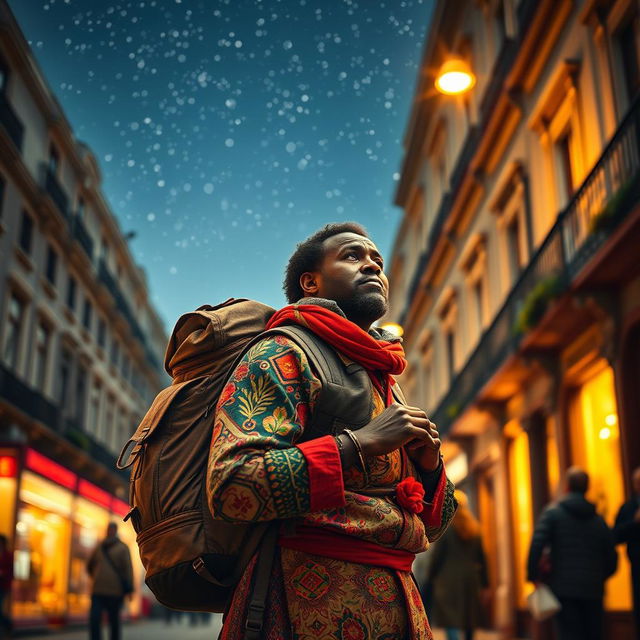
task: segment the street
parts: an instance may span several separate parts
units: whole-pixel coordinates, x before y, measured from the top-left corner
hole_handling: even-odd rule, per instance
[[[221,616],[214,614],[210,624],[193,626],[189,625],[186,616],[180,621],[169,624],[156,620],[131,623],[124,626],[123,640],[174,640],[178,637],[182,640],[215,640],[220,630]],[[23,637],[32,640],[86,640],[88,636],[87,628],[80,628],[76,630],[53,632],[37,635],[30,635],[16,634],[16,637]],[[475,640],[497,640],[500,636],[495,633],[478,631],[475,636]],[[445,633],[439,630],[434,630],[434,640],[445,640]],[[103,633],[107,636],[106,627]]]

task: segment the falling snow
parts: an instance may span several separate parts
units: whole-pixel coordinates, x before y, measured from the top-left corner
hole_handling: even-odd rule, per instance
[[[393,206],[404,133],[431,9],[429,0],[370,3],[361,0],[277,2],[221,0],[215,3],[177,0],[118,0],[101,3],[60,0],[26,2],[9,0],[48,82],[59,99],[77,136],[93,149],[103,172],[103,189],[123,229],[139,231],[130,248],[148,271],[153,299],[169,322],[187,308],[233,295],[252,295],[276,306],[283,302],[280,286],[282,268],[289,252],[303,237],[328,221],[354,219],[366,225],[384,252],[389,253],[399,215]],[[205,264],[211,276],[206,283],[192,275]]]

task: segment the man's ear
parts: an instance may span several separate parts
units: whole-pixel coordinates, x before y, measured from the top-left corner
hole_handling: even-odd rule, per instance
[[[300,277],[300,285],[306,297],[312,297],[316,296],[319,289],[319,285],[317,281],[317,274],[310,272],[304,272]]]

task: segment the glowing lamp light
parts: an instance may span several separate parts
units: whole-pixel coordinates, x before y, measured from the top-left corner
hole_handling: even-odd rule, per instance
[[[394,336],[399,338],[403,336],[404,330],[402,326],[396,323],[389,322],[389,323],[382,324],[380,328],[385,330],[394,335]]]
[[[605,418],[605,424],[609,427],[613,427],[616,423],[617,425],[617,415],[614,413],[610,413],[612,414],[608,414]]]
[[[599,434],[599,438],[602,440],[606,440],[610,438],[611,438],[612,432],[611,428],[607,427],[603,427],[600,431]]]
[[[0,456],[0,478],[13,478],[17,476],[17,461],[15,457],[3,455],[4,456]]]
[[[441,93],[447,95],[460,95],[472,89],[475,84],[476,79],[469,66],[463,59],[453,59],[444,63],[441,67],[435,82],[436,89]]]

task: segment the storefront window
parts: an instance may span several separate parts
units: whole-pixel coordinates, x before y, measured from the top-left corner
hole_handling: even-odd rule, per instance
[[[617,408],[615,394],[613,370],[602,360],[590,376],[578,389],[572,398],[571,407],[571,450],[573,463],[582,467],[590,474],[590,487],[587,498],[595,503],[599,512],[605,519],[609,525],[613,525],[617,511],[625,499],[620,448]],[[618,546],[619,557],[618,572],[607,582],[605,601],[606,609],[625,610],[631,608],[631,602],[629,565],[623,546]]]
[[[72,496],[70,492],[25,470],[22,475],[14,555],[13,612],[15,619],[24,618],[54,620],[64,615],[66,608],[66,595],[70,533],[70,519]]]
[[[508,450],[511,493],[511,502],[515,558],[515,568],[516,602],[518,608],[522,609],[526,608],[526,597],[533,588],[526,580],[526,570],[529,547],[533,531],[532,499],[529,450],[529,442],[527,434],[521,427],[517,421],[511,421],[505,428],[505,434],[511,439]]]
[[[90,578],[87,571],[87,562],[96,545],[102,540],[105,534],[109,520],[109,514],[107,510],[82,498],[78,497],[75,502],[71,547],[71,558],[69,574],[69,587],[68,591],[69,615],[75,617],[79,616],[83,617],[87,614],[90,604]]]

